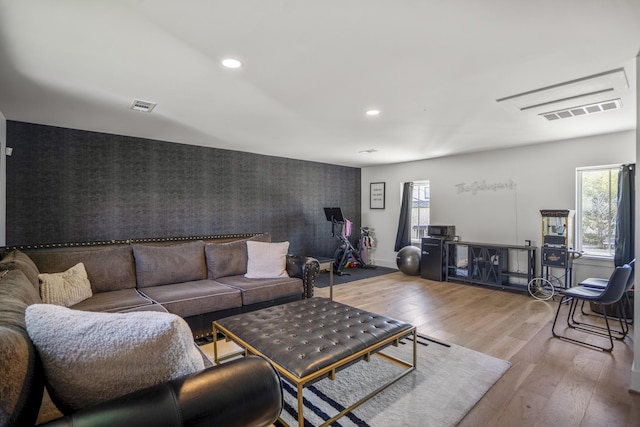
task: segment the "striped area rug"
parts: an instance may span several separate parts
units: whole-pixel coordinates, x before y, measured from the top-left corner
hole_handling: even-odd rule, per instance
[[[333,425],[345,427],[410,426],[441,427],[455,426],[505,372],[511,366],[509,362],[456,345],[442,343],[420,335],[418,341],[418,369],[408,375],[350,413],[337,420]],[[304,402],[305,427],[319,425],[378,387],[404,368],[375,356],[368,362],[361,361],[337,373],[335,381],[324,379],[303,390]],[[282,419],[291,426],[297,426],[297,389],[284,380],[285,406],[281,415]],[[385,353],[411,361],[412,337],[408,337],[398,346],[385,349]]]

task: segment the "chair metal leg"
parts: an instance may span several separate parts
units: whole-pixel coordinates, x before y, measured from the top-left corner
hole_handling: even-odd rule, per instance
[[[625,321],[627,325],[627,327],[633,324],[633,304],[629,296],[629,292],[625,292],[624,296],[623,296],[625,300],[625,303],[621,305],[623,312],[623,316]],[[630,307],[632,311],[631,315],[630,319],[626,312],[626,307]]]
[[[552,333],[553,337],[569,342],[581,345],[586,347],[603,351],[610,352],[613,350],[614,342],[609,325],[609,321],[606,312],[606,307],[603,307],[604,311],[604,317],[608,332],[606,335],[602,333],[589,330],[585,328],[576,327],[571,325],[571,319],[577,308],[578,302],[577,298],[564,296],[560,299],[552,327]],[[559,334],[555,330],[559,314],[562,307],[565,303],[569,303],[569,311],[567,315],[567,326],[573,329],[583,330],[585,332],[598,335],[609,337],[610,346],[606,347],[600,346]]]
[[[610,277],[605,288],[599,291],[585,286],[579,286],[562,291],[562,297],[555,316],[552,328],[552,333],[554,337],[591,348],[609,352],[613,351],[614,337],[609,319],[610,315],[607,311],[607,305],[617,304],[622,300],[630,282],[632,267],[626,264],[616,268]],[[576,313],[579,304],[585,301],[589,301],[602,306],[603,311],[602,316],[605,322],[606,327],[577,320]],[[609,347],[601,346],[567,336],[573,334],[566,329],[572,329],[609,339]],[[629,329],[626,320],[626,314],[624,309],[618,304],[617,309],[617,319],[620,324],[620,330],[616,331],[616,339],[625,339]],[[568,303],[567,326],[561,335],[555,330],[560,311],[565,303]]]
[[[625,292],[623,296],[625,303],[620,302],[623,310],[622,318],[625,322],[628,333],[628,327],[633,324],[633,318],[627,317],[626,312],[626,306],[633,307],[631,300],[629,296],[629,292]],[[585,311],[584,307],[586,302],[587,301],[583,300],[581,306],[581,314],[585,316],[591,316],[602,317],[602,315],[598,313],[591,311]],[[626,331],[625,334],[626,336]]]
[[[631,292],[625,292],[625,294],[624,295],[626,300],[629,307],[633,309],[634,306],[629,296],[629,293]],[[627,320],[627,324],[629,325],[633,325],[634,323],[634,316],[633,316],[629,319],[625,314],[625,319]],[[634,314],[632,313],[631,313],[632,315]]]
[[[629,325],[626,314],[626,310],[623,303],[619,302],[617,306],[617,316],[613,316],[617,318],[620,324],[620,329],[610,328],[611,329],[589,323],[579,321],[575,319],[575,309],[572,314],[569,326],[576,329],[585,330],[585,328],[596,329],[596,330],[607,331],[607,334],[599,333],[595,331],[588,330],[586,331],[605,336],[612,334],[615,339],[620,340],[624,340],[629,331]],[[585,313],[584,308],[585,300],[582,300],[581,307],[581,314],[588,316],[593,316],[603,318],[604,316],[598,313],[591,312],[589,313]],[[603,309],[607,309],[606,308],[603,304]]]

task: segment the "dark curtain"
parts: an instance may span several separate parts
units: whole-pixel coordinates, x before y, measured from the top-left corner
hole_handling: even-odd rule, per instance
[[[403,188],[402,201],[398,228],[394,250],[397,252],[404,247],[411,244],[410,236],[411,220],[411,204],[413,192],[413,182],[404,182]]]
[[[634,252],[635,220],[635,164],[622,166],[618,176],[618,191],[615,239],[615,247],[614,262],[615,266],[620,266],[630,262],[635,257]]]

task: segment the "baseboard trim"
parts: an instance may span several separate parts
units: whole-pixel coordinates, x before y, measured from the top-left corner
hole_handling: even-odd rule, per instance
[[[630,391],[637,393],[640,393],[640,371],[636,370],[635,364],[635,360],[632,364],[631,371],[631,378]]]

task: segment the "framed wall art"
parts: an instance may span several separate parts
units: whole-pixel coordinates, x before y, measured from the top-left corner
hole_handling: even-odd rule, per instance
[[[385,209],[385,182],[376,182],[374,183],[370,183],[370,209]]]

